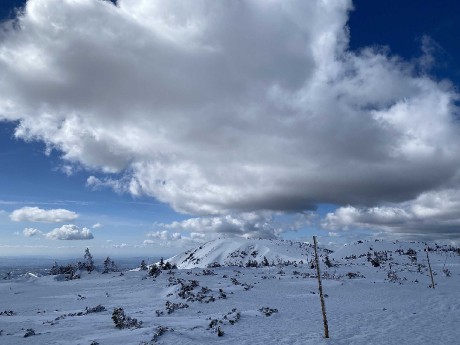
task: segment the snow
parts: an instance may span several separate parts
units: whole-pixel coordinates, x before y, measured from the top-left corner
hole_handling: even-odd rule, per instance
[[[361,241],[351,244],[346,245],[342,248],[334,252],[331,256],[331,258],[342,259],[348,256],[354,255],[358,256],[364,254],[368,252],[381,251],[388,251],[395,252],[399,250],[406,252],[410,249],[420,252],[424,251],[427,247],[434,248],[436,247],[436,244],[430,244],[429,246],[424,242],[415,242],[393,241],[395,242],[379,240],[375,240],[373,241]],[[442,249],[442,248],[446,249],[450,246],[442,245],[444,246],[437,246]]]
[[[0,281],[0,312],[13,311],[14,315],[0,314],[0,344],[110,344],[326,344],[330,345],[361,344],[454,344],[458,342],[458,325],[460,321],[460,256],[446,247],[433,248],[429,253],[436,285],[434,289],[429,288],[431,282],[426,264],[425,245],[405,242],[367,242],[350,245],[328,256],[336,266],[329,268],[321,264],[330,335],[330,339],[324,339],[320,303],[317,291],[316,271],[310,267],[311,247],[286,241],[254,240],[219,240],[204,245],[186,254],[175,257],[176,263],[186,266],[197,265],[202,266],[162,272],[155,280],[147,276],[146,271],[128,271],[121,273],[101,274],[97,272],[83,273],[80,280],[58,281],[55,276],[29,277],[22,279]],[[270,260],[278,258],[298,264],[252,268],[229,266],[204,270],[205,265],[215,262],[224,263],[234,251],[249,251],[250,247],[257,252],[258,261],[265,256]],[[142,328],[116,329],[111,318],[113,309],[122,306],[126,315],[143,322]],[[374,267],[368,260],[369,244],[377,252],[387,251],[387,261],[382,260],[379,267]],[[189,305],[169,314],[164,306],[167,301]],[[200,284],[180,298],[181,286],[191,285],[193,279]],[[160,325],[171,329],[158,336],[156,343],[152,340]],[[215,327],[208,329],[213,319],[225,334],[218,338]],[[99,305],[105,306],[105,311],[90,313],[84,311]],[[411,248],[417,251],[416,260],[398,250],[406,251]],[[24,338],[27,329],[33,329],[37,335]],[[267,317],[262,308],[277,309]],[[193,253],[194,260],[182,261]],[[357,273],[353,279],[348,278],[349,273]],[[450,276],[445,275],[446,267],[450,272]],[[225,299],[218,290],[224,291]],[[326,251],[322,251],[324,261]]]
[[[171,264],[176,264],[178,268],[182,269],[197,268],[195,267],[205,268],[215,263],[228,266],[237,265],[241,264],[245,266],[249,260],[253,261],[262,262],[266,256],[268,262],[276,264],[280,262],[290,261],[305,262],[311,259],[313,254],[313,249],[311,245],[303,243],[283,240],[233,238],[231,239],[219,239],[208,242],[199,247],[173,257],[168,260]],[[327,253],[322,248],[319,254]]]

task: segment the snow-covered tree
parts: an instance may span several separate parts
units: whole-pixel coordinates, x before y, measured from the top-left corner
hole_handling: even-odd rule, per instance
[[[266,256],[264,256],[263,259],[262,265],[265,266],[269,266],[270,265],[268,259],[267,260]]]
[[[148,275],[151,276],[155,278],[159,276],[161,272],[161,268],[160,268],[155,264],[151,265],[150,267]]]
[[[109,255],[104,261],[104,268],[102,273],[116,272],[120,271],[119,270],[114,261],[110,259]]]
[[[89,248],[86,248],[84,256],[84,263],[85,267],[88,272],[92,272],[95,268],[94,266],[94,262],[93,257],[89,250]]]

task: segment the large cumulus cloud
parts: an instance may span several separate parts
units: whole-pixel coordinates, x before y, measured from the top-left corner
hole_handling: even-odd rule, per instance
[[[42,140],[52,149],[60,150],[65,161],[100,171],[88,180],[90,186],[108,186],[137,195],[151,196],[169,204],[176,210],[196,215],[222,215],[263,210],[294,212],[309,209],[320,203],[369,207],[386,203],[406,202],[425,192],[453,187],[460,162],[460,140],[455,102],[459,97],[450,83],[437,81],[422,73],[423,68],[391,56],[384,49],[370,48],[354,53],[347,48],[349,32],[346,25],[352,1],[238,1],[120,0],[117,7],[105,1],[87,0],[30,0],[17,24],[4,27],[0,44],[0,119],[19,122],[15,136],[28,140]],[[122,179],[104,174],[122,173]]]
[[[315,217],[312,213],[308,212],[303,214],[298,214],[293,217],[282,217],[274,215],[272,212],[262,212],[246,212],[235,214],[229,214],[224,216],[204,217],[198,217],[192,218],[182,221],[177,221],[167,224],[156,224],[157,227],[165,230],[151,233],[149,237],[171,236],[169,231],[176,231],[176,235],[182,232],[189,232],[191,237],[195,239],[203,238],[210,239],[222,236],[261,237],[265,238],[276,237],[287,231],[295,231],[306,225],[310,225]]]
[[[335,230],[370,229],[377,231],[383,236],[392,236],[397,235],[401,237],[424,239],[451,240],[460,238],[460,191],[452,189],[428,192],[422,194],[414,200],[392,205],[365,207],[345,206],[327,214],[321,222],[321,226],[326,229]]]

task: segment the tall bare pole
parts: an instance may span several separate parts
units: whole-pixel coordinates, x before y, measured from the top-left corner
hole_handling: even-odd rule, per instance
[[[429,258],[428,252],[428,248],[425,249],[426,253],[427,259],[430,275],[432,284],[431,285],[431,286],[434,290],[435,286],[435,285],[432,271]]]
[[[328,323],[326,315],[326,311],[324,298],[323,293],[321,278],[317,248],[317,241],[316,236],[313,236],[314,245],[314,249],[316,266],[318,285],[320,297],[322,312],[324,327],[324,337],[329,339]]]

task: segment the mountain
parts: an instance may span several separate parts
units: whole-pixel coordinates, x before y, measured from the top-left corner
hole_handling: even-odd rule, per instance
[[[218,239],[211,241],[173,257],[168,260],[171,264],[176,264],[178,268],[183,269],[196,268],[203,268],[215,266],[244,266],[256,263],[262,266],[264,261],[273,264],[292,262],[308,262],[313,258],[314,252],[312,245],[304,243],[285,240],[263,239],[232,238],[230,239]],[[331,252],[327,249],[319,248],[319,255],[324,256]]]

